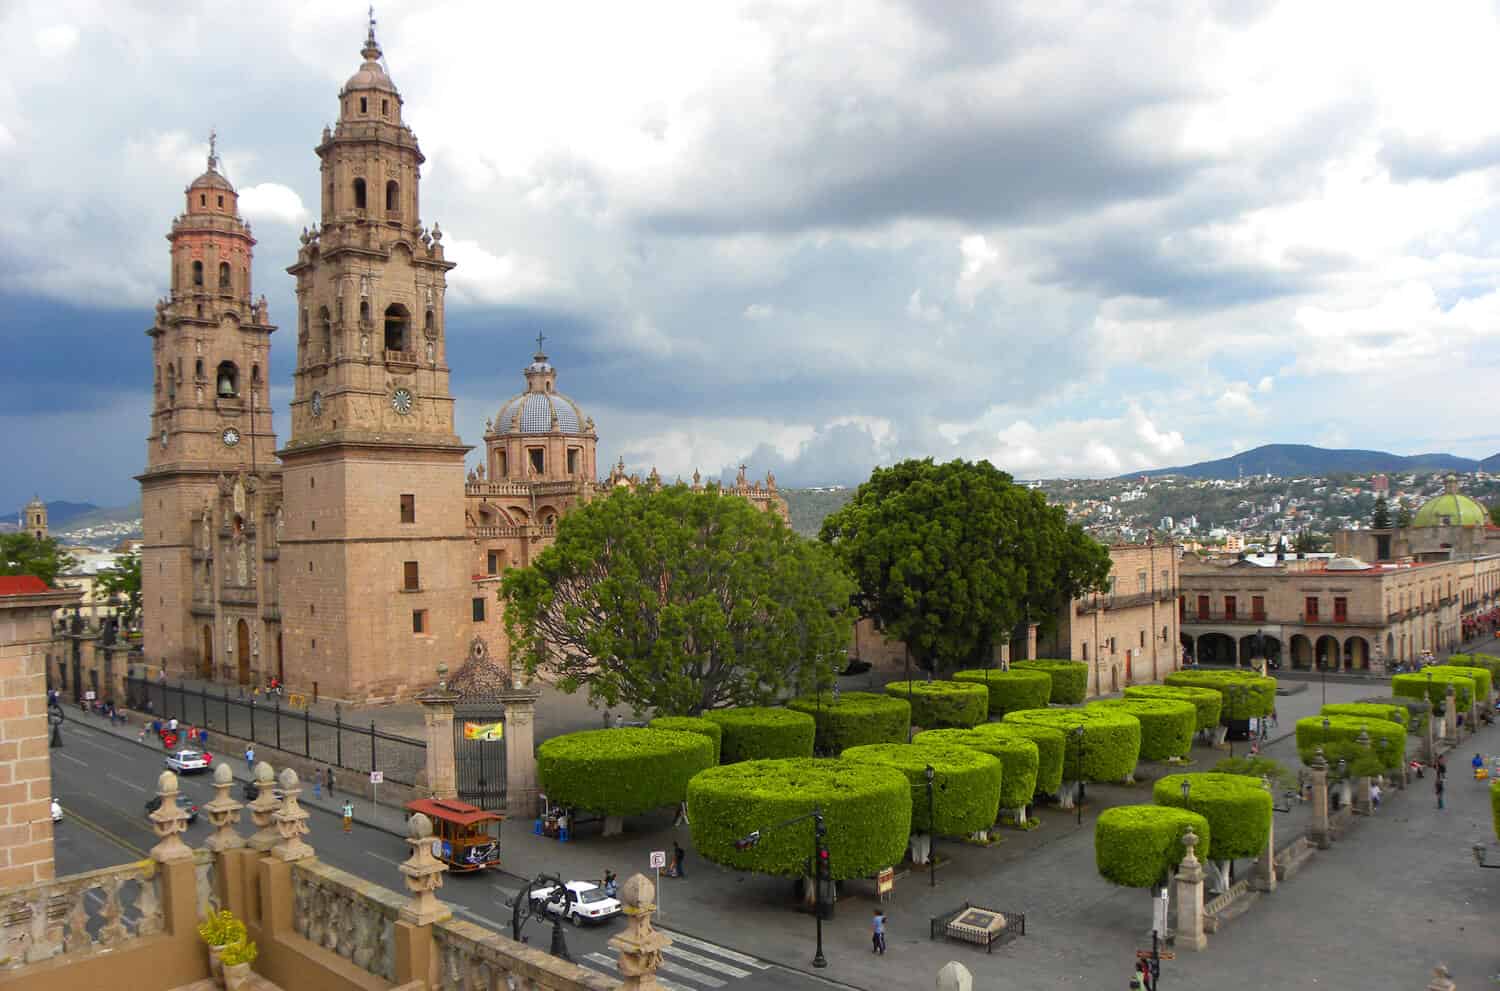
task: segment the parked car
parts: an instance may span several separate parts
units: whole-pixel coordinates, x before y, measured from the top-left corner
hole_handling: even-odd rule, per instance
[[[50,800],[50,813],[52,821],[55,823],[61,822],[64,817],[63,809],[57,800],[54,798]]]
[[[621,913],[622,906],[619,900],[609,895],[593,881],[565,881],[566,891],[555,886],[549,886],[532,890],[530,897],[534,905],[552,915],[562,915],[569,921],[575,924],[586,922],[601,922]],[[569,901],[568,892],[573,895]]]
[[[198,816],[198,809],[197,805],[184,797],[179,795],[178,806],[187,812],[189,825],[195,823]],[[162,803],[162,798],[158,795],[145,803],[145,810],[147,815],[159,809]]]
[[[213,756],[207,752],[189,749],[173,751],[165,759],[165,763],[168,768],[179,773],[184,773],[209,770]]]
[[[253,802],[259,797],[259,787],[252,781],[246,781],[242,783],[242,797],[244,802]],[[272,789],[272,794],[276,801],[280,802],[284,800],[284,791],[278,787]]]

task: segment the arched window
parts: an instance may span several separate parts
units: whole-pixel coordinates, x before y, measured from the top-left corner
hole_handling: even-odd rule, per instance
[[[216,377],[216,395],[221,398],[237,398],[239,394],[239,373],[236,365],[230,361],[224,361],[219,364]]]
[[[396,212],[399,208],[399,184],[394,180],[388,180],[385,187],[386,205],[387,212]]]
[[[368,325],[370,321],[370,305],[368,300],[361,300],[360,305],[360,321],[362,325]]]
[[[355,208],[361,210],[366,209],[366,185],[363,178],[356,178],[353,183],[354,203]]]
[[[202,287],[204,283],[204,279],[203,262],[195,260],[192,264],[192,281],[194,286],[198,287]]]
[[[231,272],[230,265],[226,262],[221,262],[219,266],[219,289],[231,289]]]
[[[252,365],[252,374],[251,379],[252,387],[252,391],[259,390],[261,383],[261,374],[258,364]]]
[[[435,333],[435,319],[433,310],[429,309],[425,311],[424,324],[424,331],[427,337],[432,337]]]
[[[332,323],[327,306],[320,308],[320,336],[319,345],[326,352],[331,352],[332,327]]]
[[[203,361],[200,357],[195,360],[195,379],[202,380],[204,373],[204,366]]]
[[[407,351],[409,347],[409,312],[400,304],[393,304],[385,310],[384,334],[386,351]]]

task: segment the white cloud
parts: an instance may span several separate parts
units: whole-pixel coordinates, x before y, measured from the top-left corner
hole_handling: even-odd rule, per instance
[[[449,291],[462,303],[497,303],[516,302],[538,297],[561,288],[539,260],[525,257],[517,253],[494,254],[477,241],[454,236],[445,232],[443,245],[446,257],[458,266],[448,276]]]
[[[962,258],[962,266],[954,290],[955,295],[967,306],[972,307],[978,294],[990,283],[997,274],[994,270],[1000,259],[1000,253],[984,235],[967,235],[960,240],[960,251]]]
[[[79,28],[69,24],[56,24],[38,30],[35,36],[37,49],[40,54],[49,58],[55,58],[71,52],[77,45],[79,38]]]
[[[770,318],[775,314],[775,307],[767,303],[754,303],[745,307],[743,314],[747,319],[754,320],[764,320]]]
[[[240,189],[238,199],[240,212],[245,219],[252,221],[268,221],[290,225],[304,224],[310,216],[299,195],[289,187],[278,183],[266,182]]]

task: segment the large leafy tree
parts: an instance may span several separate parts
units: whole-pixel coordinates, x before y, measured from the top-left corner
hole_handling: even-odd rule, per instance
[[[56,576],[76,564],[76,559],[65,552],[54,538],[47,537],[39,540],[27,532],[0,534],[0,576],[32,575],[41,579],[50,586],[55,586]]]
[[[118,559],[112,568],[101,570],[96,577],[96,589],[107,595],[120,597],[119,614],[126,628],[134,628],[141,613],[141,559],[138,551],[132,551]]]
[[[1041,493],[1018,484],[986,461],[937,463],[925,458],[876,469],[845,506],[824,520],[820,538],[840,553],[859,587],[857,601],[862,614],[878,618],[887,635],[906,642],[919,666],[928,670],[945,670],[983,660],[986,651],[1023,621],[1049,621],[1064,602],[1104,584],[1111,566],[1108,550],[1068,522],[1062,508],[1048,505]]]
[[[1383,495],[1376,499],[1373,510],[1372,523],[1372,529],[1387,529],[1391,527],[1391,519],[1387,500]]]
[[[560,522],[556,540],[527,567],[507,572],[500,592],[517,658],[532,672],[544,671],[569,693],[586,686],[591,704],[655,711],[658,715],[689,715],[724,706],[766,704],[789,691],[828,686],[845,655],[852,630],[851,583],[827,548],[794,533],[779,518],[715,488],[696,492],[681,484],[661,489],[620,490],[568,513]]]

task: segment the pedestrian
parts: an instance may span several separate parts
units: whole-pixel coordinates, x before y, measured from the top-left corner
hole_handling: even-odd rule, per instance
[[[246,762],[247,770],[253,774],[254,766],[255,752],[253,746],[247,746],[243,754]]]
[[[886,919],[882,910],[877,908],[873,910],[872,929],[872,952],[883,955],[886,949],[885,928]]]
[[[1445,778],[1447,771],[1445,754],[1438,757],[1436,767],[1438,778]]]
[[[178,721],[174,716],[168,720],[168,730],[174,733],[178,730]]]
[[[1472,759],[1471,764],[1474,774],[1475,781],[1481,780],[1481,772],[1484,768],[1484,760],[1480,754],[1476,753]]]
[[[138,742],[143,743],[147,728],[144,723],[143,723],[138,733]]]
[[[315,768],[313,783],[313,792],[314,798],[321,798],[323,778],[323,771],[319,768]]]
[[[352,830],[354,811],[352,801],[346,799],[342,807],[343,831],[351,834]]]
[[[326,768],[326,777],[327,785],[330,797],[334,795],[336,787],[334,769],[330,766]]]
[[[1370,796],[1373,809],[1378,810],[1381,804],[1382,792],[1378,784],[1372,782],[1370,788]]]
[[[685,877],[685,872],[684,868],[685,862],[685,851],[678,842],[674,840],[673,845],[673,877]]]
[[[1444,810],[1444,779],[1441,774],[1435,777],[1435,788],[1437,807],[1438,810]]]

